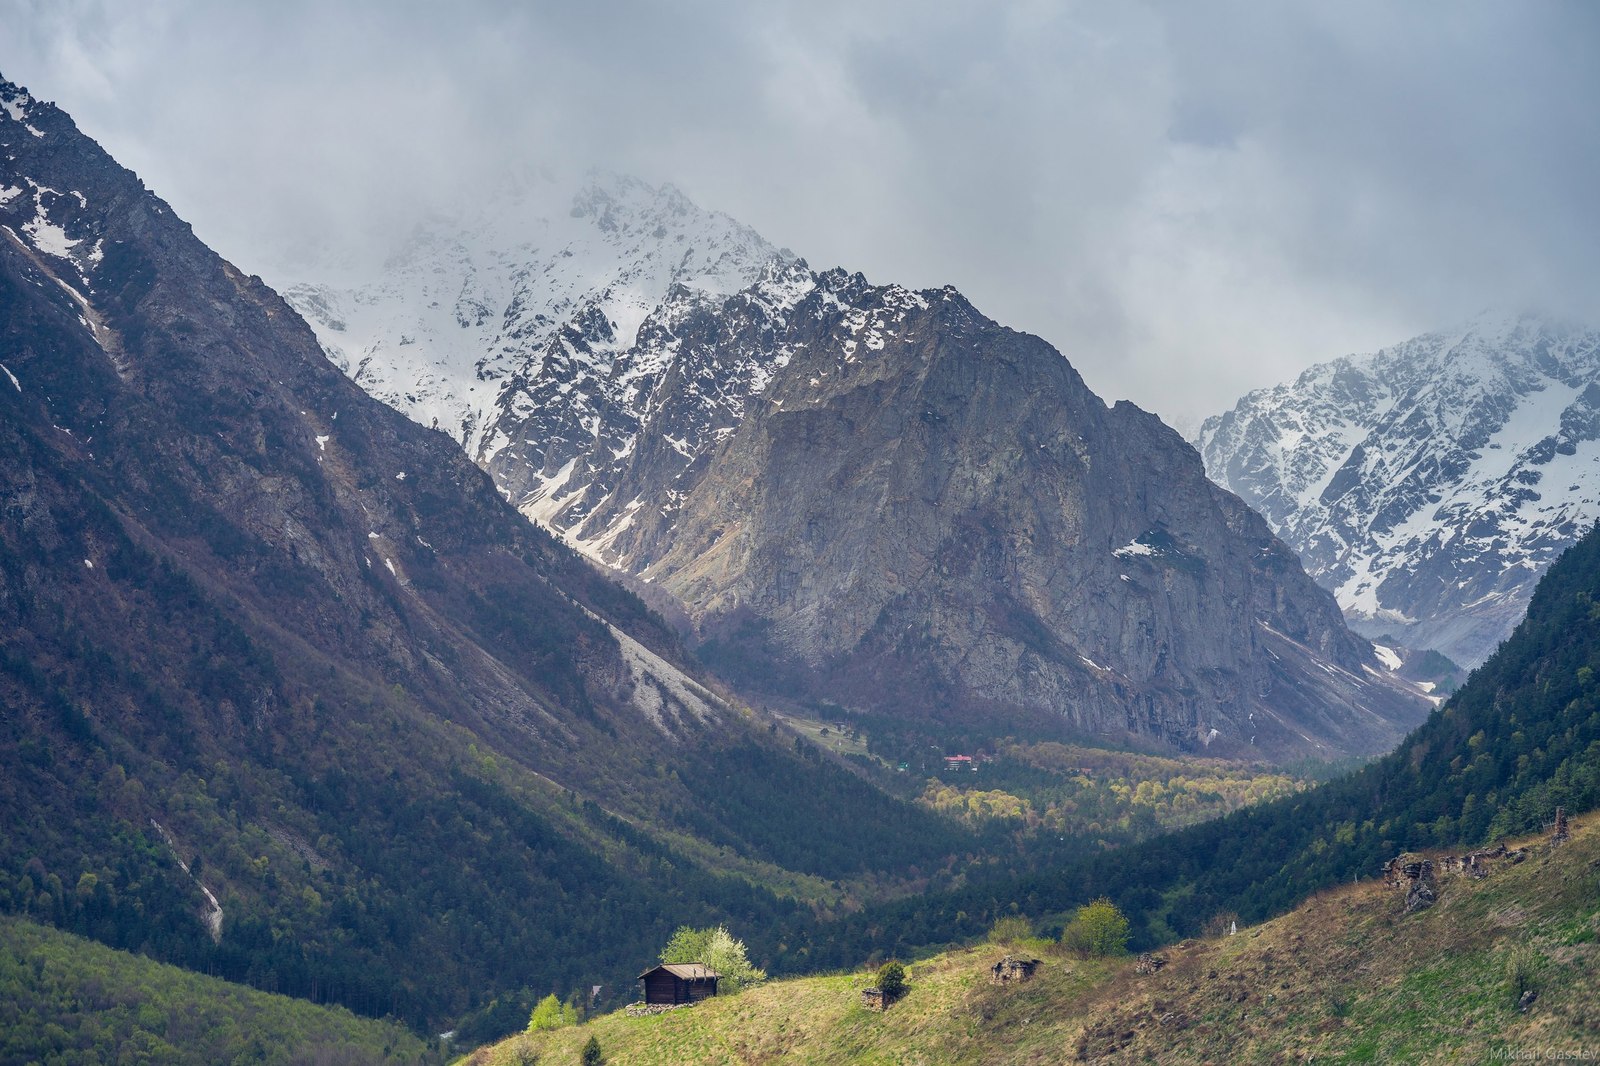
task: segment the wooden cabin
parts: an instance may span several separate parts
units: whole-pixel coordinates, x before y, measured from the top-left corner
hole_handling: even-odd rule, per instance
[[[662,964],[639,975],[644,987],[644,1002],[648,1005],[676,1005],[696,1002],[715,996],[720,974],[699,963]]]

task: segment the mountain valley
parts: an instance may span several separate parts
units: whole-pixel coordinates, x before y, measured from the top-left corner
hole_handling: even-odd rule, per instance
[[[989,318],[953,286],[913,289],[811,264],[677,190],[598,170],[573,183],[533,169],[460,211],[423,219],[377,272],[265,281],[217,255],[175,211],[56,107],[0,77],[0,984],[0,1044],[21,1060],[502,1062],[609,1061],[981,1061],[1445,1058],[1527,1046],[1577,1050],[1594,1025],[1596,814],[1577,814],[1573,839],[1550,846],[1553,811],[1600,811],[1600,465],[1600,338],[1541,318],[1487,318],[1249,394],[1189,443],[1151,412],[1097,396],[1062,350]],[[681,1011],[627,1014],[640,970],[670,943],[715,933],[776,980]],[[1519,858],[1441,880],[1436,905],[1412,915],[1375,879],[1397,855],[1435,860],[1511,844]],[[862,1005],[870,970],[910,959],[910,997],[881,1014]],[[990,966],[1001,953],[1044,956],[1037,980],[1005,986]],[[1122,922],[1112,950],[1083,948],[1088,907]]]
[[[52,106],[5,82],[0,181],[0,414],[0,766],[0,907],[223,977],[416,1024],[442,1024],[524,985],[616,984],[631,964],[626,945],[654,940],[686,916],[771,925],[779,915],[840,899],[843,880],[896,883],[912,865],[953,876],[977,842],[959,826],[896,799],[761,721],[699,670],[666,623],[585,561],[513,512],[455,442],[372,400],[325,359],[310,330],[274,292],[213,254],[174,213]],[[898,813],[882,822],[841,823],[840,813],[871,800]],[[599,960],[572,949],[581,941],[601,947]]]

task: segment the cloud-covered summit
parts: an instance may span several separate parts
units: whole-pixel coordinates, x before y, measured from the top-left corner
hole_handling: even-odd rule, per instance
[[[918,287],[954,283],[1001,319],[1060,345],[1103,395],[1128,397],[1181,422],[1220,409],[1241,393],[1341,351],[1368,350],[1489,305],[1537,301],[1581,312],[1600,274],[1600,205],[1585,186],[1600,161],[1600,136],[1588,113],[1600,93],[1600,15],[1586,5],[1127,4],[1087,10],[1060,5],[773,3],[518,5],[479,2],[435,9],[370,2],[341,5],[70,2],[48,5],[0,0],[6,31],[0,70],[70,109],[91,132],[168,194],[204,236],[247,267],[268,272],[291,254],[374,258],[428,210],[451,210],[514,167],[599,165],[680,186],[698,203],[730,214],[810,259]]]

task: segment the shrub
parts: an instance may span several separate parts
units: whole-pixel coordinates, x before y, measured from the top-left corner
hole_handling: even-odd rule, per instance
[[[600,1045],[596,1036],[591,1035],[582,1052],[580,1060],[581,1066],[604,1066],[604,1058]]]
[[[675,932],[661,953],[660,960],[664,964],[687,963],[701,963],[719,974],[719,994],[735,994],[747,987],[765,980],[768,974],[748,962],[745,944],[730,934],[726,928],[721,926],[697,930],[684,925]]]
[[[1013,915],[1000,918],[992,925],[987,938],[992,943],[1000,944],[1021,941],[1033,936],[1033,928],[1028,919],[1019,915]]]
[[[1128,920],[1109,898],[1102,897],[1080,907],[1076,915],[1063,934],[1062,943],[1069,947],[1089,955],[1112,956],[1124,954],[1130,933]]]
[[[903,994],[906,988],[906,969],[901,963],[891,960],[880,967],[877,977],[877,985],[882,992],[886,1001],[891,1001]]]
[[[576,1007],[562,1004],[553,993],[540,1000],[533,1010],[525,1032],[532,1033],[555,1029],[575,1024],[578,1020]]]
[[[1520,945],[1511,949],[1506,959],[1505,973],[1507,986],[1513,1000],[1519,1000],[1524,993],[1530,990],[1536,990],[1536,976],[1535,971],[1537,956],[1533,950],[1525,945]]]

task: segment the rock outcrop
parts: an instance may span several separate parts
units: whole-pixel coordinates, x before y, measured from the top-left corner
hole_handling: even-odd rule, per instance
[[[1052,716],[1080,735],[1215,752],[1324,755],[1384,750],[1423,715],[1424,703],[1380,669],[1368,644],[1345,629],[1334,600],[1305,577],[1294,556],[1241,501],[1207,481],[1196,453],[1155,417],[1125,402],[1108,409],[1049,344],[988,321],[953,289],[913,292],[835,271],[814,275],[789,273],[666,327],[661,343],[696,355],[684,365],[726,382],[716,368],[766,354],[738,406],[713,420],[699,385],[658,389],[613,489],[573,530],[609,560],[678,596],[727,661],[774,655],[829,699],[917,716],[964,718],[985,714]],[[683,410],[697,411],[698,447],[683,447]]]
[[[1437,890],[1434,872],[1434,863],[1430,860],[1424,859],[1419,862],[1403,866],[1402,873],[1408,881],[1403,910],[1408,914],[1431,907],[1437,902]]]

